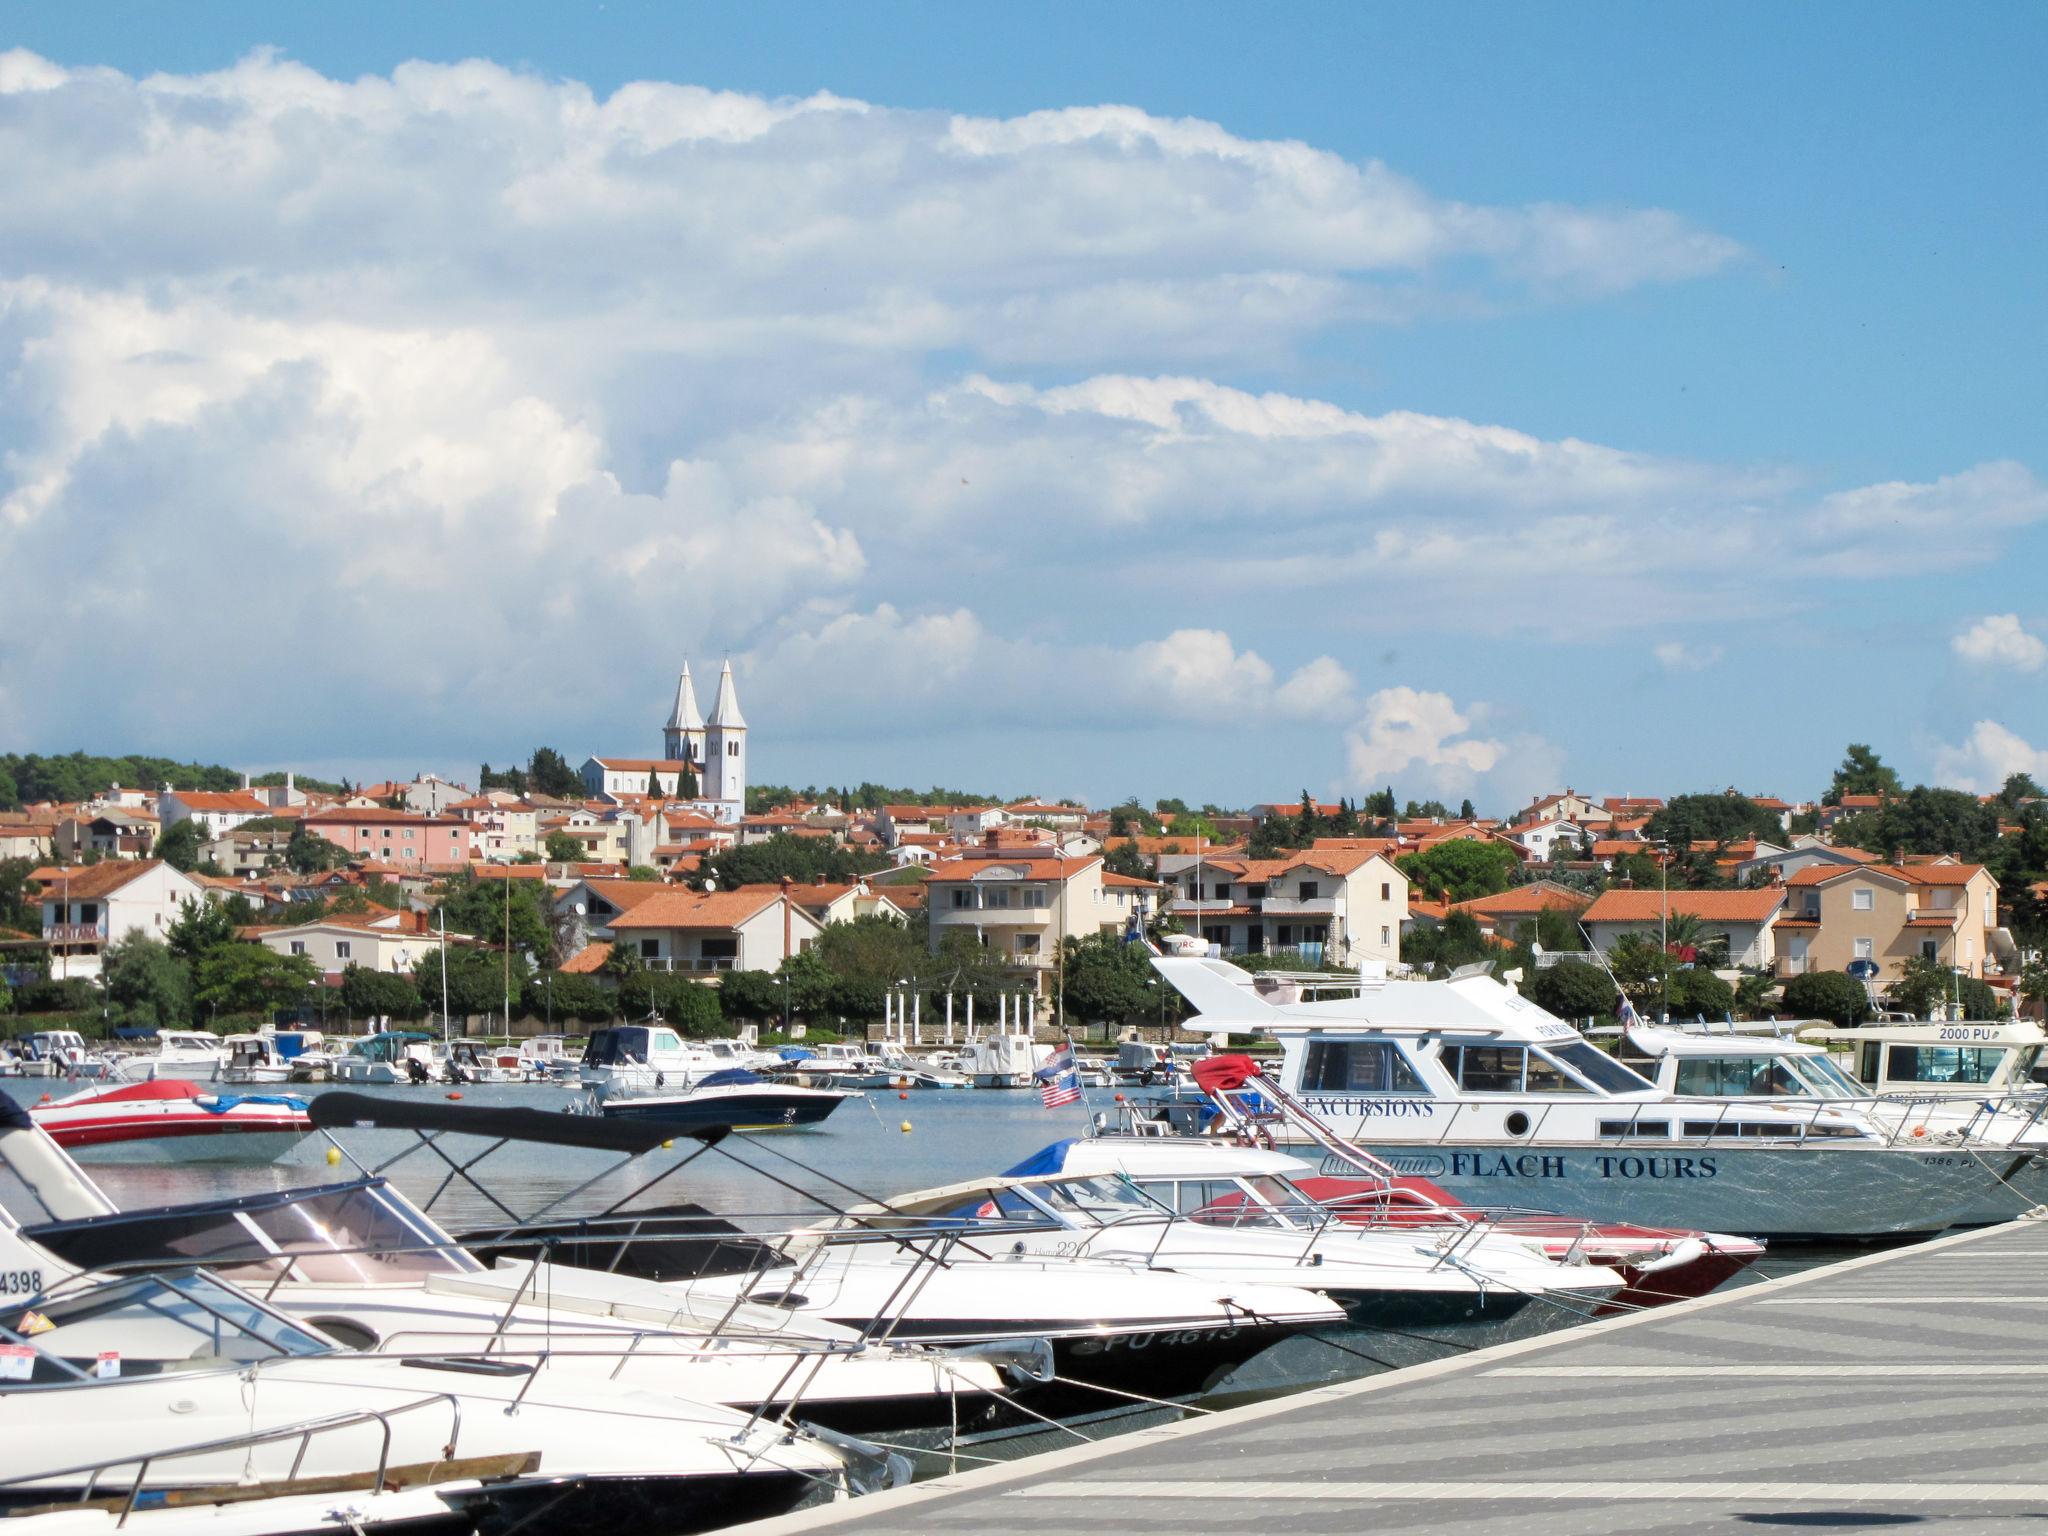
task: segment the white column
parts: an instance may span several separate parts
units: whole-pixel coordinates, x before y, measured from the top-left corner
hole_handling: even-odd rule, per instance
[[[944,1024],[946,1045],[950,1046],[954,1044],[953,995],[949,990],[945,998],[945,1017]]]
[[[922,1045],[921,1026],[921,992],[913,995],[911,999],[912,1012],[911,1019],[911,1044],[916,1045]]]

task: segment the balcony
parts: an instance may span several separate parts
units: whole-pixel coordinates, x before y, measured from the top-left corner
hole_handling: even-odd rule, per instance
[[[1013,907],[984,907],[970,908],[934,907],[931,911],[932,923],[988,927],[1017,926],[1039,927],[1049,925],[1053,918],[1053,909],[1049,906],[1037,908]]]
[[[1269,897],[1262,902],[1252,903],[1253,910],[1262,912],[1266,915],[1306,915],[1335,916],[1341,909],[1336,897],[1318,897],[1305,900]]]
[[[732,957],[671,959],[658,957],[643,959],[641,963],[644,969],[652,971],[691,973],[710,973],[735,970],[736,960]]]
[[[107,926],[103,922],[90,924],[80,923],[43,924],[43,938],[46,943],[87,943],[104,941],[107,937]]]

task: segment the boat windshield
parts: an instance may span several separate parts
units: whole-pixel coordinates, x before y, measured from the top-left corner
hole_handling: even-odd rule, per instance
[[[1673,1091],[1686,1096],[1741,1097],[1864,1097],[1845,1089],[1836,1075],[1826,1072],[1822,1058],[1746,1054],[1715,1057],[1692,1057],[1679,1059]]]
[[[335,1345],[265,1307],[246,1294],[204,1272],[189,1270],[101,1283],[81,1292],[37,1299],[18,1310],[0,1314],[5,1331],[36,1352],[28,1385],[56,1385],[104,1376],[131,1376],[235,1367],[269,1359],[330,1353]]]
[[[1626,1093],[1652,1090],[1654,1085],[1631,1069],[1584,1041],[1544,1046],[1544,1052],[1555,1057],[1598,1089],[1610,1093]]]
[[[278,1278],[325,1284],[419,1283],[429,1275],[476,1272],[480,1265],[379,1180],[45,1224],[25,1229],[24,1235],[83,1269],[117,1269],[203,1262],[236,1280],[265,1282]]]
[[[1158,1217],[1168,1214],[1170,1209],[1143,1192],[1137,1185],[1122,1177],[1105,1176],[1089,1178],[1075,1178],[1027,1187],[1029,1196],[1070,1225],[1078,1218],[1082,1222],[1105,1224],[1134,1217]]]
[[[1834,1062],[1823,1056],[1791,1058],[1800,1074],[1815,1084],[1821,1096],[1833,1098],[1862,1098],[1868,1096],[1869,1091],[1849,1078]]]

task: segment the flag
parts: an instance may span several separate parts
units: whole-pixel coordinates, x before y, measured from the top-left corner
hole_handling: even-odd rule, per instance
[[[1077,1061],[1072,1044],[1069,1040],[1033,1073],[1039,1082],[1044,1107],[1051,1109],[1074,1103],[1081,1098],[1081,1083]]]
[[[1629,1000],[1624,995],[1619,998],[1616,1014],[1624,1028],[1641,1026],[1643,1022]]]

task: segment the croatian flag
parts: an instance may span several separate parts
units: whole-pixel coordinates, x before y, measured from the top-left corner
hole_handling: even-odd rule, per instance
[[[1040,1083],[1043,1106],[1049,1109],[1076,1103],[1081,1097],[1082,1090],[1077,1061],[1070,1039],[1040,1067],[1033,1074]]]

